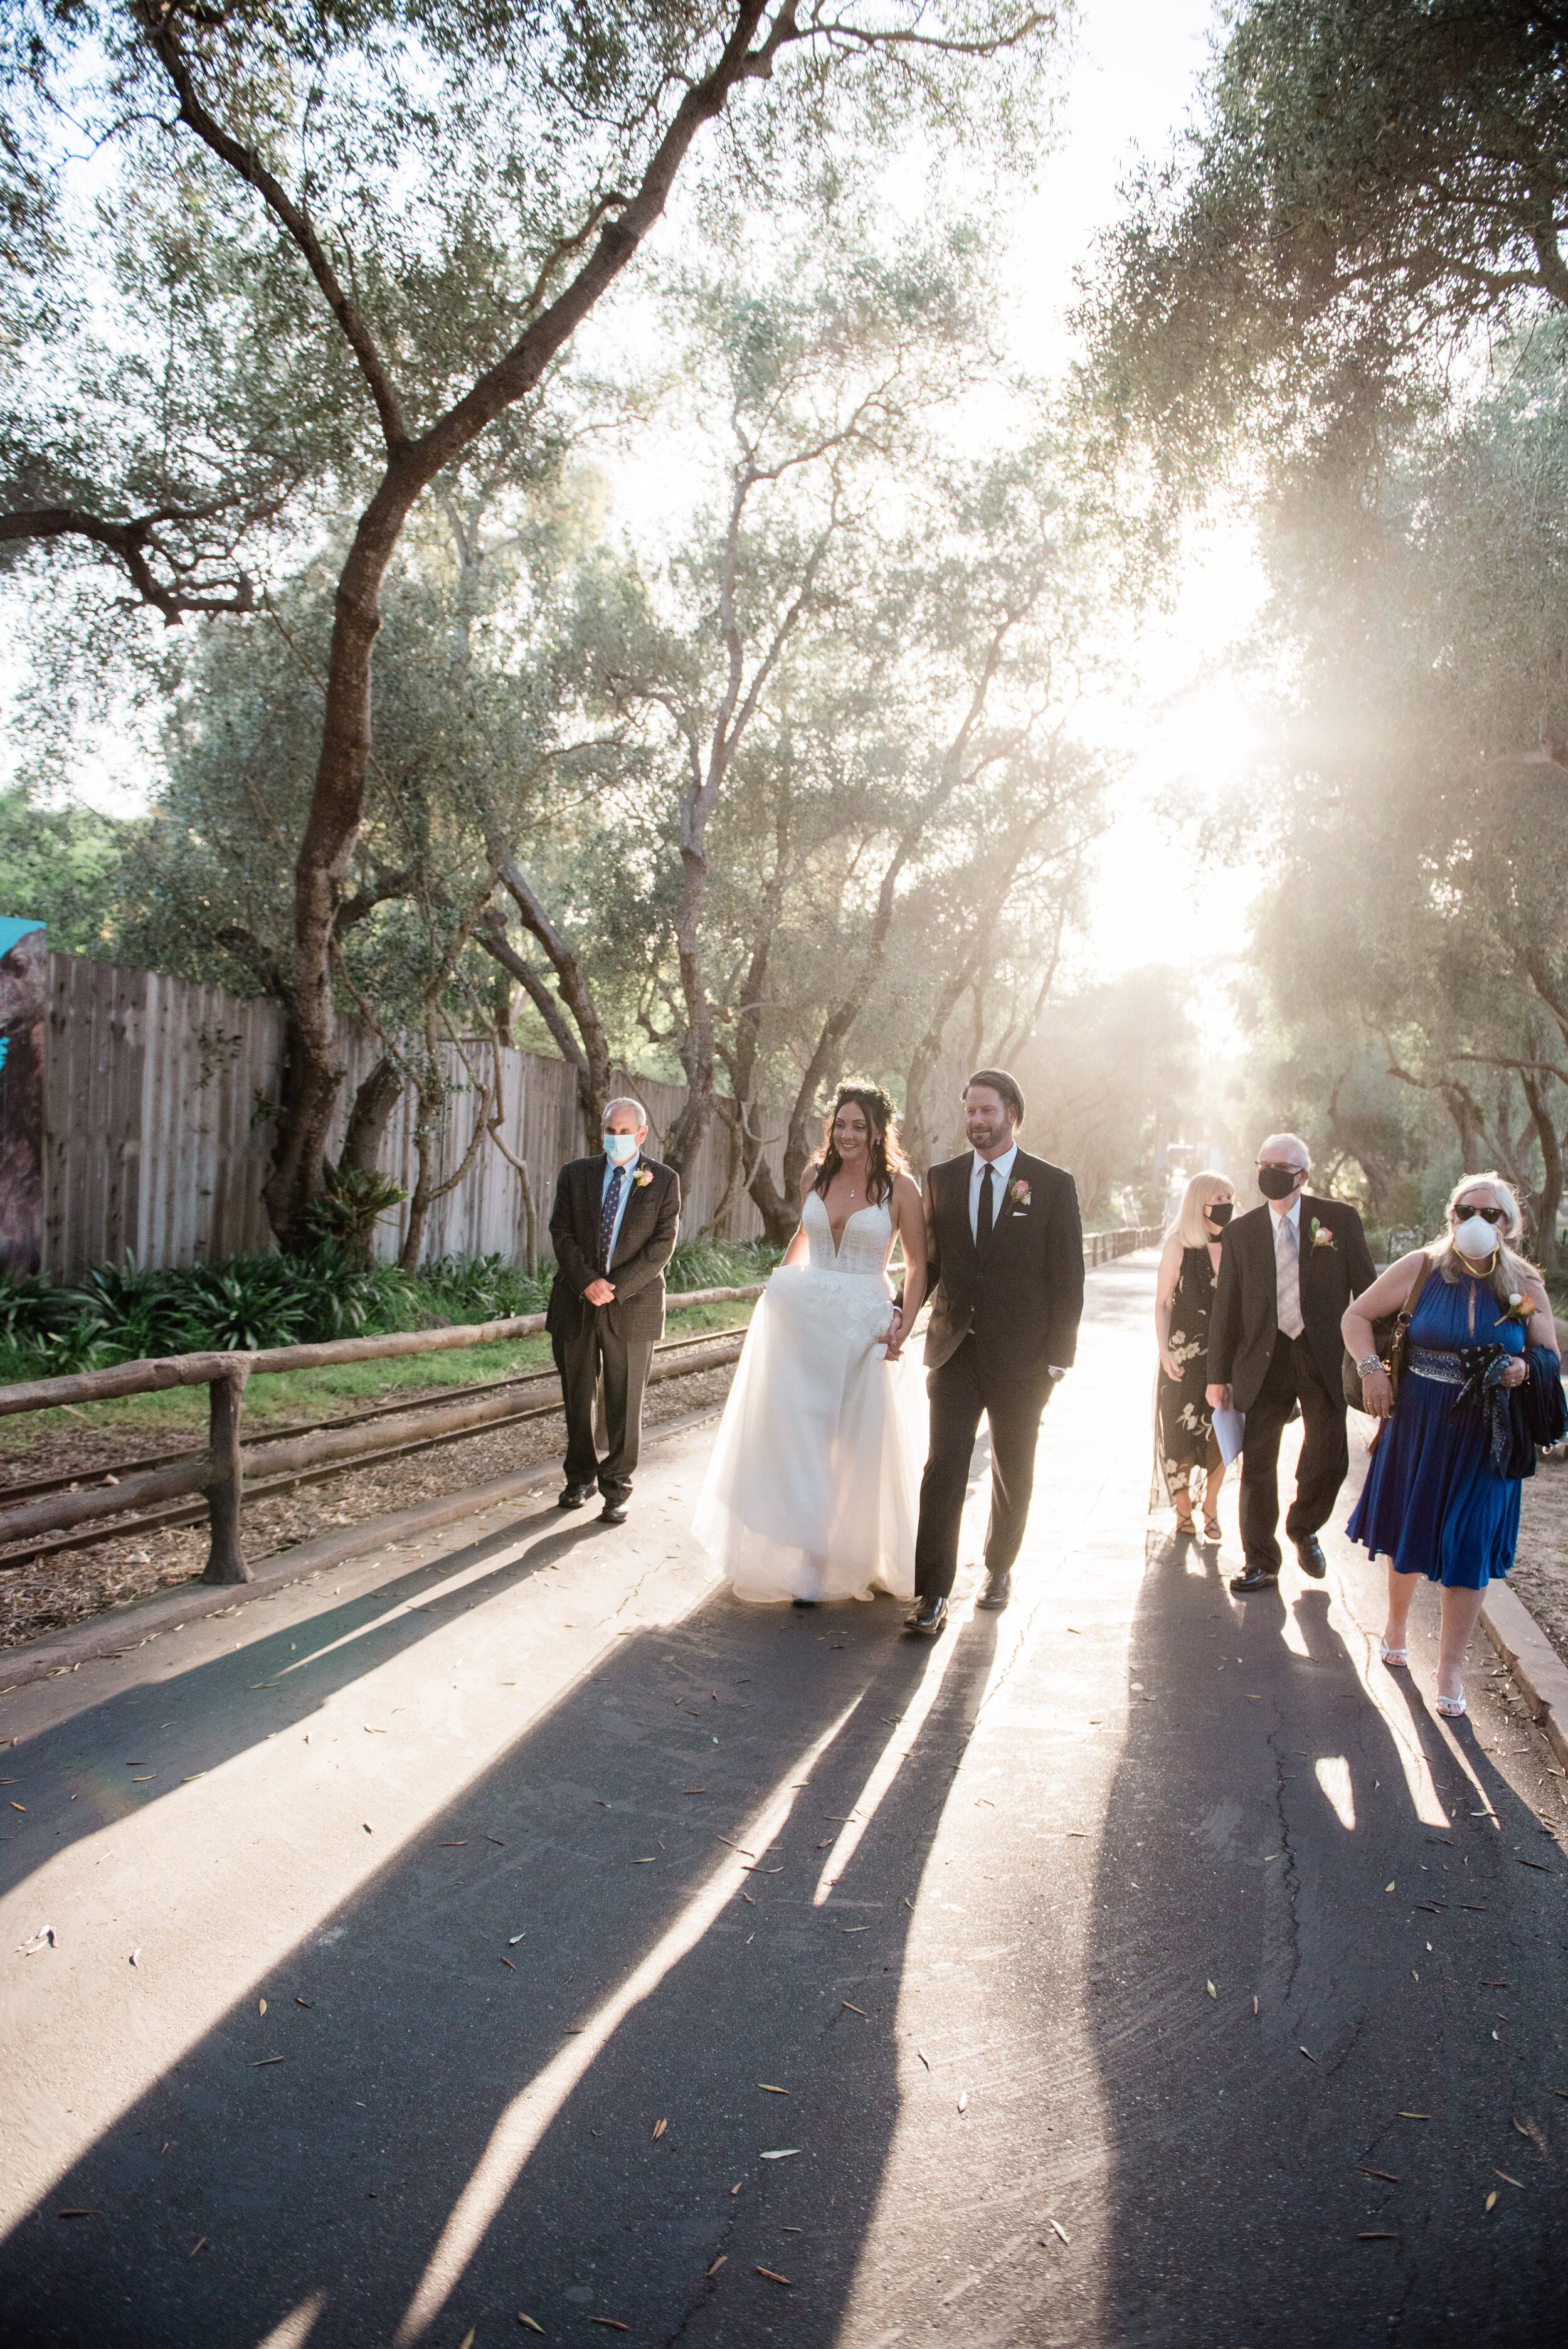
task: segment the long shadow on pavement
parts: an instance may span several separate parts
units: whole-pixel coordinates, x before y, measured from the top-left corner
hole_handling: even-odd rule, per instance
[[[184,1777],[207,1772],[287,1728],[309,1720],[329,1698],[481,1604],[560,1563],[598,1532],[593,1519],[563,1521],[554,1506],[416,1567],[365,1593],[191,1668],[174,1666],[162,1678],[85,1697],[70,1717],[25,1739],[11,1761],[26,1776],[27,1827],[0,1837],[0,1889],[11,1890],[72,1842],[178,1791]],[[132,1784],[133,1765],[158,1766],[155,1784]],[[473,1570],[523,1544],[484,1575]]]
[[[461,1796],[463,1816],[481,1806],[508,1842],[440,1848],[466,1830],[456,1805],[271,1973],[265,2019],[247,1997],[129,2109],[0,2249],[0,2313],[6,2339],[134,2349],[251,2349],[270,2337],[310,2349],[388,2349],[475,2175],[496,2183],[494,2209],[420,2338],[443,2344],[518,2337],[522,2309],[555,2341],[603,2341],[601,2316],[645,2343],[832,2342],[898,2110],[892,2031],[911,1900],[992,1661],[992,1626],[960,1630],[949,1657],[897,1639],[892,1603],[795,1617],[710,1600],[684,1624],[627,1639]],[[573,2041],[668,1934],[675,1953],[574,2083],[569,2076],[524,2167],[496,2154],[516,2099],[551,2066],[571,2065]],[[925,1674],[941,1662],[941,1688],[830,1900],[813,1902],[821,1869]],[[773,1795],[793,1795],[787,1826],[708,1911],[704,1890]],[[721,1692],[698,1723],[671,1699],[692,1685]],[[683,1951],[682,1916],[707,1920]]]
[[[1393,1737],[1330,1622],[1326,1590],[1252,1599],[1243,1610],[1168,1547],[1148,1570],[1131,1650],[1148,1696],[1135,1697],[1108,1814],[1091,1942],[1110,2188],[1101,2341],[1119,2349],[1180,2349],[1204,2341],[1345,2349],[1348,2344],[1519,2343],[1560,2340],[1568,2293],[1542,2147],[1556,2155],[1564,2130],[1542,2092],[1548,2073],[1568,2088],[1563,2023],[1568,2009],[1568,1873],[1505,1786],[1486,1782],[1501,1826],[1467,1816],[1481,1805],[1439,1732],[1408,1698],[1449,1826],[1419,1818]],[[1282,1637],[1289,1602],[1305,1657]],[[1519,1868],[1509,1844],[1519,1844],[1544,1868]],[[1499,2168],[1526,2179],[1522,2189],[1498,2184]],[[1523,2142],[1516,2113],[1542,2136]]]

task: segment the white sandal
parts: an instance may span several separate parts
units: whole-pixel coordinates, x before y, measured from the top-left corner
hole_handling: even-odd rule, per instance
[[[1455,1698],[1438,1693],[1435,1700],[1436,1711],[1443,1718],[1453,1719],[1465,1716],[1468,1711],[1468,1702],[1463,1691]]]
[[[1392,1647],[1380,1640],[1380,1659],[1384,1665],[1391,1669],[1401,1670],[1408,1668],[1408,1649]]]

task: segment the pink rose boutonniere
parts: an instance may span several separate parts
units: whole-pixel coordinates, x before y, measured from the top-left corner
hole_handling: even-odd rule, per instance
[[[633,1178],[634,1187],[647,1187],[653,1181],[651,1170],[645,1166],[640,1166]]]
[[[1029,1183],[1026,1179],[1016,1178],[1008,1185],[1008,1195],[1019,1208],[1026,1208],[1031,1200],[1031,1190]]]
[[[1309,1232],[1311,1244],[1314,1248],[1333,1248],[1336,1244],[1334,1233],[1315,1216],[1310,1220]]]

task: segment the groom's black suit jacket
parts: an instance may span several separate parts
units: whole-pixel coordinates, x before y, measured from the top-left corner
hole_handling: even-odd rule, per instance
[[[1025,1382],[1046,1382],[1050,1366],[1065,1369],[1073,1364],[1084,1292],[1082,1232],[1076,1187],[1070,1174],[1019,1149],[987,1244],[977,1247],[969,1222],[969,1186],[975,1154],[969,1151],[929,1169],[925,1192],[930,1318],[923,1353],[927,1369],[940,1369],[972,1335],[985,1371]],[[1019,1183],[1026,1187],[1026,1199],[1014,1195]]]
[[[1210,1319],[1208,1380],[1212,1384],[1231,1386],[1233,1407],[1245,1413],[1256,1401],[1270,1365],[1278,1331],[1276,1239],[1272,1209],[1265,1204],[1235,1218],[1222,1232],[1221,1263]],[[1303,1321],[1311,1351],[1331,1399],[1340,1399],[1343,1350],[1340,1319],[1352,1299],[1371,1285],[1376,1274],[1358,1213],[1350,1205],[1303,1194],[1300,1205],[1299,1288]],[[1318,1245],[1313,1237],[1313,1224],[1331,1237]]]

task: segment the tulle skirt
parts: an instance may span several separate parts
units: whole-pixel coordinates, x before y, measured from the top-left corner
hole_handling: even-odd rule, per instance
[[[888,1363],[883,1344],[892,1308],[886,1278],[799,1264],[776,1269],[754,1315],[693,1521],[696,1539],[717,1562],[737,1597],[755,1603],[872,1598],[877,1589],[912,1598],[921,1447],[917,1381],[907,1363]]]

